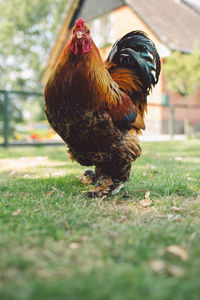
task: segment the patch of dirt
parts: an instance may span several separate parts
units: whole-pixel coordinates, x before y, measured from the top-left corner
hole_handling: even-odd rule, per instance
[[[0,159],[0,167],[1,171],[6,171],[11,170],[22,171],[26,169],[26,168],[30,168],[38,166],[52,166],[53,164],[57,165],[58,164],[57,162],[53,162],[48,159],[48,157],[44,156],[40,156],[42,157],[23,157],[15,159],[14,158],[10,159]]]
[[[66,165],[66,162],[50,161],[48,157],[46,156],[40,156],[36,157],[26,157],[6,159],[0,159],[0,169],[1,173],[5,173],[6,172],[9,176],[13,177],[20,173],[21,174],[26,174],[24,175],[24,179],[26,175],[28,177],[27,173],[31,173],[35,167],[50,167],[48,168],[57,167],[62,167]],[[59,174],[52,174],[55,175],[63,175],[60,170],[60,172],[56,172]],[[67,173],[64,171],[62,171],[62,173]]]

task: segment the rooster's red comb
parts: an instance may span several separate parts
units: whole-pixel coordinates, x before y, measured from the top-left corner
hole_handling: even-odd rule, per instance
[[[75,23],[77,29],[82,30],[85,23],[85,21],[81,18],[79,18]]]

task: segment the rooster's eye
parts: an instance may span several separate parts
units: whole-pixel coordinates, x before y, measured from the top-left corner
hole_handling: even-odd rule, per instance
[[[89,28],[86,32],[87,33],[89,34],[90,32]]]
[[[73,35],[75,33],[75,29],[73,29]]]

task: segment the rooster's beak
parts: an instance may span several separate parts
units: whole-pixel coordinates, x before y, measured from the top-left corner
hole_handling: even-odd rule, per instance
[[[78,31],[76,36],[77,36],[78,39],[81,39],[83,34],[82,31]]]

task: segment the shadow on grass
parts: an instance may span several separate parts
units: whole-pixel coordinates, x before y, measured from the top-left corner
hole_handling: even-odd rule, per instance
[[[152,200],[158,200],[162,198],[171,196],[176,197],[195,197],[198,193],[199,182],[191,182],[180,176],[172,176],[169,174],[164,173],[152,174],[151,172],[147,172],[144,174],[139,174],[142,172],[137,170],[132,170],[131,179],[125,183],[124,187],[118,195],[121,200],[136,201],[144,199],[146,191],[150,191]],[[77,166],[77,169],[73,169],[69,172],[70,174],[63,176],[59,175],[59,171],[49,173],[48,178],[21,178],[27,175],[26,173],[20,175],[20,178],[11,178],[8,180],[4,181],[2,187],[0,188],[2,192],[19,193],[36,193],[39,197],[63,192],[66,197],[74,197],[76,196],[83,197],[83,192],[91,188],[91,186],[86,186],[79,181],[78,176],[83,172]],[[37,171],[29,175],[31,176],[38,175]],[[112,199],[116,196],[111,196],[106,199]]]
[[[131,180],[125,183],[125,187],[119,194],[122,199],[125,192],[134,200],[140,199],[144,199],[144,194],[148,189],[151,193],[151,198],[156,199],[170,195],[186,197],[194,197],[200,190],[199,182],[200,176],[200,164],[190,161],[184,161],[184,159],[191,160],[192,156],[198,161],[199,148],[199,141],[193,141],[192,148],[189,142],[184,142],[174,143],[169,142],[165,143],[147,143],[143,144],[143,155],[135,162],[132,165]],[[17,170],[13,177],[10,174],[12,170],[1,172],[3,183],[2,189],[9,189],[18,191],[35,191],[35,188],[40,193],[45,193],[53,187],[61,191],[66,192],[66,195],[82,195],[82,191],[88,189],[83,184],[79,182],[77,176],[81,175],[84,169],[89,168],[81,166],[77,163],[70,161],[67,155],[65,145],[58,147],[36,147],[22,150],[19,148],[11,148],[1,153],[1,157],[20,159],[20,157],[37,157],[44,156],[48,158],[48,163],[27,168],[28,169]]]

